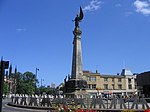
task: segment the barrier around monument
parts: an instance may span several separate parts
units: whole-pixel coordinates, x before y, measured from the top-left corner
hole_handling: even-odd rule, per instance
[[[73,110],[77,110],[75,109],[79,108],[86,110],[91,109],[101,112],[99,111],[111,111],[132,112],[137,112],[135,111],[141,112],[147,109],[149,109],[150,105],[147,101],[147,99],[145,98],[125,98],[127,99],[121,98],[58,98],[40,97],[42,96],[34,97],[29,96],[24,97],[14,96],[12,98],[12,102],[8,103],[8,105],[23,108],[35,109],[50,110],[57,110],[58,108],[62,108],[65,106],[70,109]]]
[[[6,105],[11,106],[21,108],[33,109],[42,110],[56,110],[57,108],[52,107],[48,107],[34,106],[25,105],[15,104],[10,102]]]

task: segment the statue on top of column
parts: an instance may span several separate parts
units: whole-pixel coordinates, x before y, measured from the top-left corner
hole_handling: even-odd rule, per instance
[[[75,28],[79,27],[79,22],[81,22],[81,20],[82,20],[84,15],[83,14],[82,8],[80,6],[80,12],[78,16],[78,13],[73,21],[75,22]]]

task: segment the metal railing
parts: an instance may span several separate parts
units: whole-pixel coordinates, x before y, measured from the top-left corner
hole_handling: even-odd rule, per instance
[[[120,110],[125,109],[133,109],[137,110],[141,109],[149,109],[150,106],[149,101],[150,103],[150,98],[53,98],[37,96],[36,97],[24,96],[12,96],[11,99],[12,103],[16,105],[36,106],[49,107],[58,107],[59,105],[63,105],[67,106],[71,108],[75,108],[92,109],[106,109],[104,110],[111,109],[116,109]]]

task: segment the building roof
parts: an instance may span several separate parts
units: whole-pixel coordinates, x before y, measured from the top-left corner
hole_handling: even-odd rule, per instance
[[[101,74],[101,77],[112,78],[121,78],[125,76],[117,75],[105,75]]]
[[[126,75],[133,75],[133,73],[128,69],[122,69],[121,75],[125,76]]]
[[[106,77],[110,78],[109,77],[113,78],[117,77],[115,78],[120,78],[125,77],[121,75],[117,75],[107,74],[101,74],[97,72],[94,73],[90,71],[85,71],[84,69],[83,74],[84,75],[97,76]]]

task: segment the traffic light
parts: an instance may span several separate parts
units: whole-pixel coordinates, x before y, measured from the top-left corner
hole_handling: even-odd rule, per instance
[[[4,61],[4,69],[8,69],[9,65],[9,61]]]
[[[3,69],[8,69],[9,67],[9,61],[1,61],[0,65],[0,69],[2,67],[1,64],[3,64]]]

